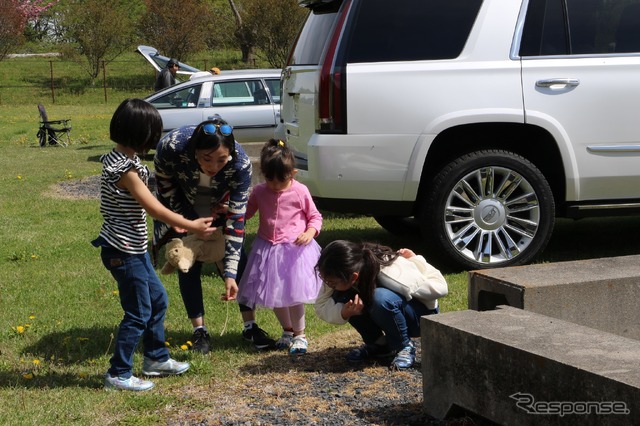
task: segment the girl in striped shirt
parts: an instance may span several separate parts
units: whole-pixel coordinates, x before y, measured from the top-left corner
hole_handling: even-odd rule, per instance
[[[153,267],[147,251],[148,240],[147,214],[173,226],[188,230],[204,238],[216,230],[211,227],[212,217],[189,220],[163,206],[147,188],[149,171],[136,154],[154,148],[162,132],[162,120],[156,109],[148,103],[139,99],[127,99],[116,109],[110,124],[110,138],[117,144],[112,151],[101,157],[103,167],[101,179],[100,208],[104,221],[97,239],[92,242],[94,246],[101,247],[101,260],[117,282],[120,300],[124,313],[117,335],[114,354],[110,360],[111,365],[105,376],[105,388],[140,391],[150,389],[154,386],[153,382],[136,378],[132,374],[134,351],[141,338],[144,351],[143,375],[150,376],[180,374],[188,370],[189,364],[171,359],[165,343],[164,320],[168,302],[167,294]]]

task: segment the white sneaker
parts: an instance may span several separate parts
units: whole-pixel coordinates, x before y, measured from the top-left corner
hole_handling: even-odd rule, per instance
[[[291,346],[289,350],[290,355],[301,355],[306,354],[308,347],[308,342],[304,336],[295,336],[293,338]]]
[[[140,379],[134,376],[130,376],[129,378],[123,378],[116,376],[111,376],[108,372],[105,376],[104,388],[111,390],[119,390],[142,391],[148,390],[154,387],[154,383],[150,381]]]
[[[190,364],[186,362],[180,362],[170,358],[164,362],[154,361],[146,357],[145,356],[143,364],[143,374],[147,376],[154,376],[175,375],[182,374],[190,368]]]

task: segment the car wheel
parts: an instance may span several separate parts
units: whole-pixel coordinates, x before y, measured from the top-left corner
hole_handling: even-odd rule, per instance
[[[483,150],[464,155],[444,167],[434,179],[422,208],[421,227],[425,235],[438,245],[447,259],[468,270],[519,265],[530,262],[547,244],[552,232],[555,215],[553,195],[549,185],[542,173],[530,162],[517,154],[500,150]]]
[[[379,225],[384,229],[394,235],[402,237],[414,237],[419,236],[420,232],[419,224],[414,217],[388,216],[374,216],[374,218]]]

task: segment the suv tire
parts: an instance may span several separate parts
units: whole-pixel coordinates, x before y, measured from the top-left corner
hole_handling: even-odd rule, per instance
[[[425,236],[440,247],[448,259],[468,269],[476,269],[511,266],[528,263],[547,245],[553,229],[555,213],[553,194],[548,183],[538,168],[529,161],[515,153],[502,150],[481,150],[466,154],[445,166],[433,179],[423,205],[420,224]]]

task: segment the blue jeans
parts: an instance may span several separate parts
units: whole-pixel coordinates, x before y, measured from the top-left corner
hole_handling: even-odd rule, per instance
[[[203,298],[202,282],[201,277],[202,262],[196,262],[186,274],[178,270],[178,279],[180,291],[187,314],[190,319],[203,317],[205,313]],[[247,259],[244,249],[242,249],[240,255],[236,280],[239,283],[246,265]],[[241,312],[254,310],[242,304],[238,304]],[[223,271],[219,271],[220,275],[223,276]]]
[[[366,306],[361,315],[353,316],[348,321],[363,338],[364,343],[373,344],[384,335],[390,348],[395,351],[400,350],[409,344],[411,337],[420,337],[420,317],[426,315],[437,314],[440,308],[430,309],[416,299],[408,301],[400,295],[384,287],[377,287],[374,292],[372,306]],[[353,289],[345,291],[334,291],[332,298],[338,303],[345,303],[353,298],[357,292]]]
[[[148,253],[136,255],[125,253],[113,247],[102,246],[101,257],[103,264],[110,272],[117,282],[121,306],[124,311],[124,316],[120,324],[115,343],[114,354],[110,360],[111,367],[108,371],[109,375],[127,378],[132,375],[133,357],[136,348],[142,336],[144,356],[156,361],[166,361],[169,357],[169,352],[165,345],[164,319],[168,305],[168,296],[153,267]]]

